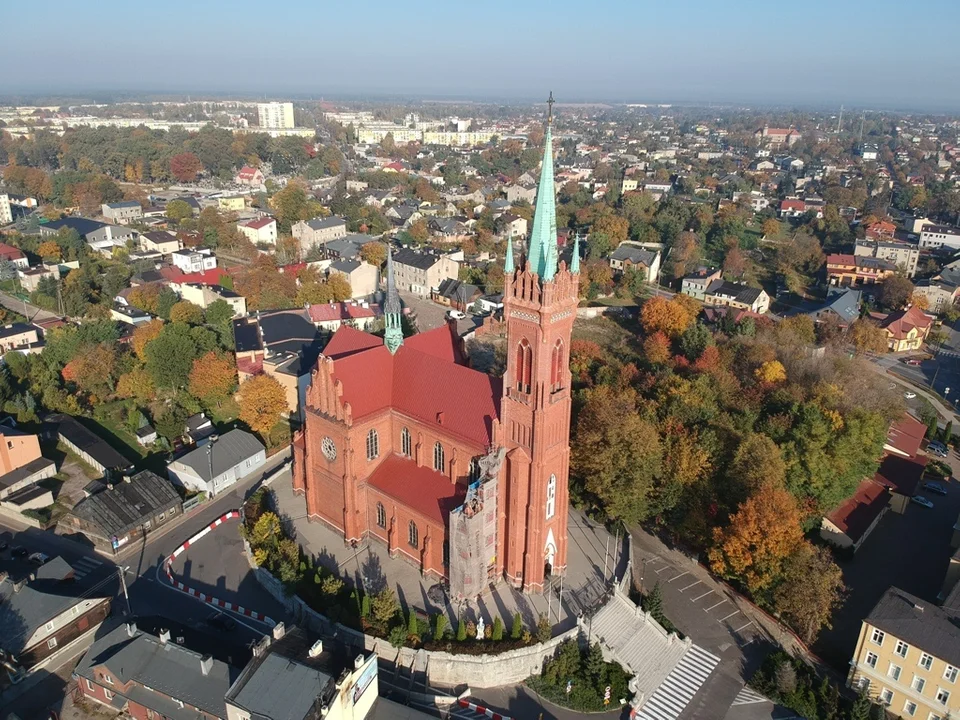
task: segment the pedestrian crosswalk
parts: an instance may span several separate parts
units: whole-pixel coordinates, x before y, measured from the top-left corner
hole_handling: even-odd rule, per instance
[[[719,658],[696,645],[691,646],[663,682],[644,704],[636,715],[637,720],[674,720],[678,717],[712,672],[719,662]]]
[[[70,563],[71,566],[74,570],[74,577],[77,579],[81,579],[86,575],[98,569],[102,564],[102,562],[88,557],[83,557]]]
[[[748,687],[744,686],[730,705],[735,706],[755,704],[769,702],[768,698],[754,691]]]

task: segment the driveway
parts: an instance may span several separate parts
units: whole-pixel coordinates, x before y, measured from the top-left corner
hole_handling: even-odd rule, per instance
[[[419,332],[424,332],[441,326],[446,323],[446,313],[451,308],[432,302],[431,300],[408,293],[400,293],[404,306],[416,315],[416,322]],[[457,321],[458,335],[462,336],[471,329],[480,323],[480,318],[475,318],[468,313],[467,319]]]

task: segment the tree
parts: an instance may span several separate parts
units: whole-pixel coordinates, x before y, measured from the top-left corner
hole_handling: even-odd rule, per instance
[[[771,239],[779,237],[782,230],[781,225],[776,219],[770,218],[765,220],[762,226],[763,233],[766,238]]]
[[[644,302],[640,314],[640,321],[646,333],[663,332],[668,338],[675,338],[681,335],[693,322],[696,316],[695,309],[688,303],[689,297],[678,295],[669,300],[659,296],[653,297]]]
[[[827,549],[815,547],[808,542],[803,542],[787,559],[783,566],[783,579],[774,592],[774,605],[783,617],[798,633],[803,641],[809,645],[815,640],[822,627],[831,627],[830,619],[834,610],[839,604],[843,587],[842,573]]]
[[[708,347],[714,344],[713,336],[708,328],[703,323],[697,322],[688,326],[680,337],[680,347],[685,357],[692,361],[697,360],[704,352]]]
[[[908,303],[913,296],[915,291],[914,285],[908,278],[899,275],[896,275],[886,278],[882,284],[878,296],[878,301],[884,307],[893,310],[901,309]]]
[[[194,360],[189,376],[189,392],[209,405],[218,404],[227,398],[236,385],[236,367],[231,357],[211,351]]]
[[[166,206],[165,212],[167,217],[179,223],[184,219],[191,218],[193,214],[193,210],[192,206],[183,200],[176,199],[169,202]]]
[[[360,253],[361,259],[366,262],[377,267],[382,266],[386,261],[386,247],[382,242],[372,241],[361,246]]]
[[[946,424],[943,432],[942,439],[945,444],[951,443],[953,435],[952,428],[952,420],[947,420]]]
[[[63,379],[72,382],[82,391],[104,399],[113,389],[113,376],[115,371],[116,355],[113,347],[103,344],[84,347],[80,350],[70,362],[63,368],[62,373]]]
[[[408,610],[408,616],[407,631],[408,637],[419,637],[419,632],[418,621],[415,610],[411,607]]]
[[[523,626],[520,612],[516,612],[513,618],[510,636],[512,640],[520,640],[523,630]]]
[[[503,622],[500,616],[497,616],[494,620],[491,635],[491,639],[494,641],[499,641],[503,639],[503,633],[504,631]]]
[[[321,214],[321,206],[317,203],[310,201],[307,192],[307,187],[300,181],[296,180],[290,182],[273,196],[270,201],[275,213],[278,225],[278,232],[289,235],[293,224],[302,220],[309,220]]]
[[[852,323],[848,331],[848,338],[853,345],[857,354],[871,353],[880,354],[887,350],[888,344],[886,331],[870,320],[860,318]]]
[[[117,394],[122,397],[133,398],[142,402],[146,402],[152,400],[156,394],[156,389],[151,375],[145,369],[135,369],[120,376],[117,385]]]
[[[371,603],[371,612],[373,620],[377,623],[385,630],[396,618],[400,611],[400,606],[393,589],[386,587],[379,592],[373,595]]]
[[[714,547],[708,552],[712,569],[722,576],[741,580],[750,592],[755,593],[769,588],[781,575],[783,563],[803,539],[799,510],[795,498],[785,489],[766,486],[742,503],[726,527],[714,528]]]
[[[173,305],[170,310],[169,314],[171,322],[178,323],[184,323],[190,325],[198,325],[204,323],[204,314],[202,308],[192,302],[181,300]]]
[[[457,642],[464,642],[467,636],[466,621],[462,618],[460,618],[457,630],[456,637]]]
[[[671,356],[670,349],[670,341],[662,331],[658,331],[645,338],[643,345],[644,354],[649,362],[653,364],[664,364],[668,362]]]
[[[445,613],[441,611],[435,617],[434,641],[438,642],[442,640],[447,626],[447,618]]]
[[[787,376],[783,364],[776,360],[765,361],[755,372],[755,376],[758,382],[765,385],[772,385],[786,381]]]
[[[171,175],[179,182],[187,183],[195,181],[197,176],[203,169],[203,165],[198,157],[194,154],[190,152],[184,152],[171,157],[169,162]]]
[[[52,240],[41,242],[37,249],[37,253],[42,259],[47,260],[60,261],[62,258],[61,246]]]
[[[285,390],[276,379],[269,375],[261,374],[247,380],[240,386],[239,395],[240,414],[238,418],[263,438],[268,437],[270,431],[279,420],[282,414],[288,410]]]
[[[164,325],[159,335],[146,345],[144,352],[145,356],[145,366],[158,387],[179,388],[187,385],[190,371],[197,352],[197,345],[190,335],[189,327],[178,322]]]
[[[411,224],[408,230],[409,235],[418,243],[425,243],[429,238],[429,231],[426,220],[419,218]]]
[[[221,298],[207,306],[205,313],[205,320],[208,325],[219,326],[223,325],[231,320],[235,313],[232,305]]]
[[[662,590],[659,582],[656,582],[653,588],[642,601],[642,606],[652,617],[663,625],[665,617],[663,606]]]
[[[164,326],[164,321],[155,319],[140,325],[134,331],[131,339],[131,343],[135,353],[141,361],[146,361],[146,346],[160,335]]]
[[[732,485],[738,487],[741,496],[738,500],[754,495],[765,484],[775,487],[784,487],[786,475],[786,466],[779,446],[767,435],[760,433],[750,433],[740,442],[728,469],[727,475]]]
[[[332,273],[327,280],[327,285],[334,301],[340,302],[348,300],[352,297],[352,289],[349,280],[343,275],[339,273]]]
[[[873,706],[866,691],[858,694],[851,708],[849,716],[850,720],[870,720]]]
[[[795,692],[797,688],[797,676],[796,671],[789,657],[780,662],[777,667],[775,673],[775,679],[777,690],[782,697],[788,696]]]

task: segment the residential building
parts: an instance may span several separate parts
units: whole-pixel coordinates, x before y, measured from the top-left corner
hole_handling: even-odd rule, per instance
[[[347,324],[358,329],[367,330],[374,324],[379,316],[379,308],[366,303],[340,302],[332,302],[325,304],[318,304],[310,305],[307,310],[311,320],[319,329],[325,332],[332,333],[339,329],[343,324]]]
[[[910,243],[900,242],[890,239],[882,239],[886,236],[881,236],[877,239],[857,240],[855,244],[854,257],[874,257],[889,262],[905,273],[907,277],[915,277],[919,256],[919,247]]]
[[[901,352],[920,349],[932,326],[932,319],[914,305],[907,309],[884,315],[876,313],[871,313],[870,317],[878,322],[881,328],[886,332],[889,350],[896,352]]]
[[[459,263],[446,256],[440,254],[409,249],[403,249],[393,254],[393,262],[397,289],[424,297],[430,297],[431,293],[439,288],[442,281],[446,279],[458,279],[459,273]]]
[[[0,571],[0,657],[3,661],[4,672],[19,680],[45,659],[81,636],[96,630],[110,613],[112,590],[104,592],[105,588],[76,581],[74,569],[60,557],[55,557],[29,575],[17,573],[15,569]]]
[[[884,452],[902,457],[912,458],[917,456],[920,449],[927,430],[926,424],[905,412],[902,418],[895,422],[891,423],[884,446]]]
[[[218,209],[227,212],[239,212],[244,210],[246,206],[246,201],[244,196],[240,195],[232,195],[230,196],[222,196],[217,199]]]
[[[299,244],[301,256],[305,257],[315,247],[325,246],[327,242],[346,237],[347,233],[346,220],[335,216],[324,218],[318,218],[307,221],[299,221],[292,226],[292,234]]]
[[[5,193],[0,193],[0,226],[12,223],[13,219],[9,195]]]
[[[380,280],[380,269],[376,266],[361,260],[337,260],[328,267],[328,275],[338,274],[347,279],[351,287],[351,297],[355,299],[366,298],[378,291]]]
[[[758,191],[751,191],[747,192],[734,192],[732,196],[733,203],[737,203],[743,199],[755,212],[759,212],[770,206],[770,200],[762,193]]]
[[[643,275],[646,282],[656,282],[660,272],[660,251],[650,250],[625,242],[620,245],[609,257],[610,266],[614,271],[621,272],[631,269],[640,271]]]
[[[140,235],[140,247],[143,252],[156,252],[162,255],[170,255],[181,249],[181,243],[176,234],[168,231],[154,231],[144,233]]]
[[[865,239],[871,241],[893,241],[896,231],[896,225],[886,220],[879,220],[866,227],[865,232]]]
[[[915,293],[923,295],[927,298],[929,312],[940,313],[956,303],[960,295],[960,268],[951,263],[945,267],[931,278],[918,281],[915,285]]]
[[[258,124],[260,128],[271,129],[286,129],[295,127],[293,106],[292,102],[268,102],[268,103],[257,103],[258,119]]]
[[[18,270],[24,270],[29,268],[29,262],[25,254],[19,249],[6,243],[0,242],[0,259],[12,263]]]
[[[791,146],[801,139],[802,135],[796,130],[792,128],[774,128],[764,127],[754,132],[755,138],[760,142],[776,146]]]
[[[497,223],[503,235],[509,238],[524,238],[528,233],[528,224],[526,219],[512,213],[505,213],[499,217]]]
[[[134,475],[127,475],[114,483],[98,483],[94,491],[78,503],[60,521],[61,531],[67,528],[73,533],[83,535],[100,551],[114,552],[128,543],[140,540],[180,515],[182,511],[182,502],[180,496],[170,482],[149,470],[144,470]]]
[[[31,324],[15,322],[0,327],[0,351],[5,353],[13,350],[28,351],[32,348],[43,349],[38,347],[41,341],[41,330],[36,326]]]
[[[707,288],[704,295],[704,303],[708,305],[725,306],[746,310],[761,314],[765,313],[769,310],[770,302],[769,296],[762,288],[754,288],[741,283],[732,282],[718,279],[713,281]]]
[[[197,248],[195,249],[185,249],[174,252],[171,257],[172,263],[184,273],[196,273],[211,270],[217,267],[217,258],[209,248]]]
[[[920,234],[919,247],[935,249],[942,247],[946,247],[954,250],[960,248],[960,228],[951,226],[927,224],[922,226]]]
[[[136,201],[123,201],[114,203],[106,203],[101,205],[101,214],[112,223],[124,225],[134,222],[142,218],[143,214],[141,204]]]
[[[182,299],[193,303],[204,309],[208,307],[219,300],[226,302],[233,308],[235,318],[246,315],[246,298],[233,291],[218,285],[212,285],[200,283],[182,283],[176,285]]]
[[[265,464],[266,458],[265,447],[254,435],[238,429],[234,429],[198,448],[172,461],[168,466],[168,472],[174,482],[190,490],[206,492],[209,497],[213,497],[246,476],[256,472]]]
[[[41,457],[39,439],[37,435],[23,432],[5,425],[0,425],[0,475],[4,475],[25,465]]]
[[[536,196],[536,186],[510,185],[504,188],[504,194],[508,202],[512,204],[520,201],[524,201],[532,204]]]
[[[211,419],[203,411],[186,418],[183,436],[184,440],[199,447],[208,443],[210,438],[216,435],[216,429]]]
[[[38,289],[41,281],[45,278],[50,278],[54,280],[59,280],[60,276],[59,267],[56,265],[39,265],[32,268],[19,270],[19,274],[20,284],[24,292],[30,293]]]
[[[53,476],[56,472],[56,466],[53,461],[42,457],[37,435],[23,432],[2,424],[0,428],[0,501],[7,501],[16,506],[18,511],[23,509],[21,500],[25,499],[20,493],[27,491],[39,481]],[[32,502],[37,497],[31,496],[28,500]],[[47,504],[52,503],[52,497]]]
[[[277,240],[277,224],[275,219],[271,217],[263,217],[258,219],[237,223],[237,229],[255,245],[262,243],[275,245]]]
[[[468,312],[475,301],[481,297],[483,293],[477,286],[449,278],[442,281],[437,290],[431,293],[431,299],[439,304],[451,307],[462,312]]]
[[[264,182],[264,175],[259,169],[249,166],[244,166],[237,174],[234,179],[235,184],[257,187],[261,186]]]
[[[335,260],[359,260],[362,247],[369,242],[378,240],[375,237],[364,234],[349,234],[341,238],[325,242],[323,246],[323,254],[326,259]]]
[[[52,414],[45,419],[50,424],[58,439],[88,464],[103,475],[118,476],[131,471],[133,467],[132,463],[98,435],[82,424],[75,418],[62,414]]]
[[[884,594],[863,621],[850,664],[847,685],[867,694],[891,712],[902,717],[916,717],[925,720],[944,720],[960,713],[960,612],[956,609],[938,606],[892,586]]]
[[[788,198],[780,201],[779,212],[780,218],[794,218],[802,216],[807,210],[807,206],[805,201],[797,198]]]
[[[826,277],[828,284],[843,287],[853,287],[878,284],[897,272],[897,265],[889,261],[870,256],[843,254],[829,254],[826,259]]]
[[[862,291],[850,288],[845,289],[829,287],[826,300],[823,306],[808,313],[817,322],[835,322],[839,328],[845,328],[859,318]]]
[[[127,303],[122,303],[114,302],[110,309],[110,318],[132,325],[137,325],[146,323],[153,319],[153,316],[149,313]]]
[[[713,282],[721,278],[721,269],[702,267],[693,273],[683,278],[681,282],[681,292],[694,298],[701,301],[705,301],[706,290]]]

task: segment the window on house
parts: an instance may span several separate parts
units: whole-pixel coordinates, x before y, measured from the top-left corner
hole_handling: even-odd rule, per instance
[[[556,507],[556,476],[552,473],[547,483],[546,494],[546,519],[549,520],[554,516]]]
[[[952,683],[956,681],[958,676],[958,670],[955,666],[947,665],[943,674],[943,678]]]
[[[85,684],[86,687],[89,692],[93,692],[94,690],[94,686],[90,680],[85,678],[84,680]]]
[[[894,697],[894,693],[890,690],[886,688],[883,688],[880,693],[879,697],[882,704],[886,705],[890,705],[892,702]]]
[[[148,520],[144,522],[144,529],[150,529],[151,525],[152,527],[152,522],[149,520]]]
[[[445,464],[445,452],[442,444],[438,441],[435,445],[434,450],[433,466],[436,471],[440,472],[444,472]]]
[[[469,474],[471,480],[475,480],[479,478],[480,472],[479,459],[475,457],[471,459],[470,463]]]
[[[49,632],[54,630],[54,624],[51,620],[51,622],[47,622],[45,625],[45,630]]]
[[[909,649],[909,645],[901,640],[898,640],[895,647],[895,654],[902,658],[905,658],[907,654]]]
[[[402,454],[408,457],[412,457],[412,438],[408,429],[404,427],[401,432],[401,450]]]
[[[912,689],[921,694],[925,685],[925,679],[919,676],[914,675],[911,685]]]
[[[908,716],[914,716],[916,712],[917,708],[917,704],[912,701],[906,700],[904,707],[904,713]]]
[[[166,512],[165,514],[165,512],[161,512],[158,519],[160,521],[164,520]]]
[[[105,673],[102,677],[103,681],[111,685],[113,684],[113,680],[111,676]]]
[[[113,692],[107,689],[104,689],[104,695],[106,700],[112,700],[113,696]]]
[[[932,666],[933,657],[927,653],[921,653],[918,665],[926,670],[930,670]]]
[[[943,720],[945,719],[941,716],[934,713],[931,713],[928,718],[928,720]]]
[[[368,433],[366,441],[366,452],[367,460],[373,460],[379,456],[379,437],[376,429],[371,429]]]
[[[57,639],[54,637],[47,639],[47,646],[50,650],[57,647]]]
[[[899,680],[902,670],[900,666],[890,663],[888,671],[888,676],[895,680]]]
[[[555,392],[562,389],[563,383],[564,357],[564,349],[562,340],[558,339],[552,352],[551,365],[551,391]]]
[[[874,629],[872,633],[871,640],[874,643],[882,646],[885,637],[885,633],[878,629]]]
[[[936,696],[936,700],[942,704],[946,705],[949,700],[950,696],[950,692],[939,687]]]
[[[419,533],[417,525],[414,521],[410,521],[408,528],[408,541],[411,547],[415,548],[419,548]]]
[[[866,676],[862,676],[858,678],[857,684],[857,688],[861,691],[865,691],[869,688],[870,682],[869,678],[865,677]]]
[[[382,503],[378,502],[376,506],[377,525],[382,528],[386,528],[386,514],[384,505]]]
[[[871,652],[866,653],[865,664],[872,668],[876,668],[878,657],[875,653]]]

